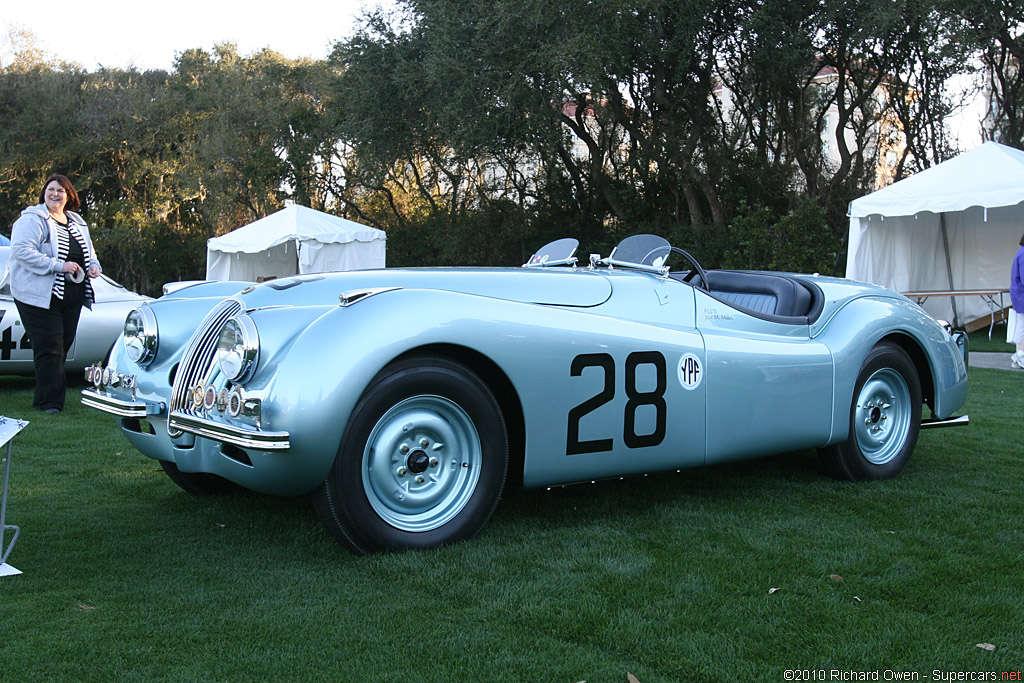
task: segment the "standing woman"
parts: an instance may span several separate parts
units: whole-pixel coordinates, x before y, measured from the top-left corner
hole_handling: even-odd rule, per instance
[[[66,388],[64,366],[68,351],[74,341],[82,306],[92,307],[94,295],[90,279],[98,276],[101,271],[85,221],[75,212],[80,209],[79,197],[68,177],[54,173],[45,182],[39,197],[40,204],[26,208],[12,227],[11,241],[10,284],[13,296],[33,349],[36,383],[33,405],[46,413],[59,414],[64,407]]]
[[[1011,267],[1010,297],[1013,310],[1012,314],[1016,316],[1014,331],[1014,341],[1016,348],[1011,360],[1011,368],[1024,368],[1024,236],[1022,236],[1019,247]]]

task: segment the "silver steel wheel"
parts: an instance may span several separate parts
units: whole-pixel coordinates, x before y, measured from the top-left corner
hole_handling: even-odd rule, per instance
[[[882,368],[870,375],[863,385],[857,398],[853,425],[858,446],[865,459],[876,465],[883,465],[894,459],[902,450],[911,431],[914,410],[920,410],[920,406],[912,403],[910,390],[904,377],[893,368]]]
[[[495,509],[503,488],[509,460],[508,437],[500,406],[487,385],[471,369],[449,358],[416,355],[391,363],[373,379],[350,414],[334,465],[312,501],[321,520],[338,541],[358,554],[380,551],[433,548],[471,538],[481,530]]]
[[[434,530],[456,517],[469,501],[477,487],[483,460],[481,441],[472,419],[459,405],[444,397],[424,395],[402,400],[384,413],[373,428],[363,451],[361,472],[364,491],[373,510],[390,526],[408,532],[422,532]]]

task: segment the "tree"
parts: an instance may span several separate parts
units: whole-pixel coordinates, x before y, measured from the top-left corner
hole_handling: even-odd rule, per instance
[[[538,244],[567,234],[580,238],[583,252],[607,252],[624,235],[652,231],[697,250],[708,265],[800,266],[769,252],[799,253],[805,270],[841,260],[847,203],[882,182],[917,171],[956,152],[944,121],[958,105],[945,87],[952,78],[973,72],[972,55],[986,63],[993,91],[992,136],[1015,145],[1024,143],[1022,0],[966,4],[949,0],[605,0],[403,0],[397,11],[373,13],[326,61],[288,60],[268,49],[245,57],[231,44],[184,51],[171,73],[105,69],[94,73],[47,59],[28,35],[14,35],[0,64],[0,211],[12,222],[48,173],[58,169],[76,179],[113,275],[149,293],[168,279],[201,277],[205,240],[266,215],[289,201],[339,213],[388,231],[391,264],[520,264]]]
[[[1024,147],[1024,71],[1021,67],[1024,62],[1024,3],[1019,0],[1002,0],[978,3],[959,3],[947,0],[944,6],[946,16],[960,20],[958,37],[979,54],[987,90],[990,95],[985,130],[986,138],[1017,147]]]
[[[0,205],[3,219],[9,227],[26,205],[37,203],[39,191],[45,178],[57,170],[73,176],[81,164],[72,146],[77,135],[75,113],[79,101],[84,74],[78,71],[55,70],[39,67],[29,69],[0,72],[0,118],[4,123],[0,128]]]
[[[22,26],[5,22],[5,34],[4,39],[0,46],[0,73],[22,73],[43,68],[50,68],[60,66],[60,62],[51,56],[40,46],[38,36],[32,31]]]

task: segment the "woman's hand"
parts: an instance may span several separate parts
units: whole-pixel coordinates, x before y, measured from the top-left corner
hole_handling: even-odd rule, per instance
[[[78,264],[72,261],[65,261],[62,268],[62,272],[67,273],[73,275],[77,272],[80,267]]]
[[[90,278],[96,278],[100,275],[100,271],[97,266],[93,266],[88,269],[88,274]]]

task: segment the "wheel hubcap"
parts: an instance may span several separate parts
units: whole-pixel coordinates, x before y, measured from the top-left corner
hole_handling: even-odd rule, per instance
[[[364,490],[373,509],[387,523],[403,531],[420,532],[433,530],[453,519],[470,500],[479,480],[482,452],[480,439],[472,419],[459,405],[441,396],[416,396],[400,402],[387,411],[372,429],[363,456],[362,474]]]
[[[419,474],[426,471],[429,461],[427,454],[421,450],[417,450],[410,454],[408,461],[408,469],[415,474]]]
[[[902,449],[906,443],[912,421],[912,412],[915,408],[911,404],[909,387],[901,374],[890,368],[883,368],[872,374],[861,388],[854,417],[857,443],[865,458],[873,464],[880,465],[891,461]]]

